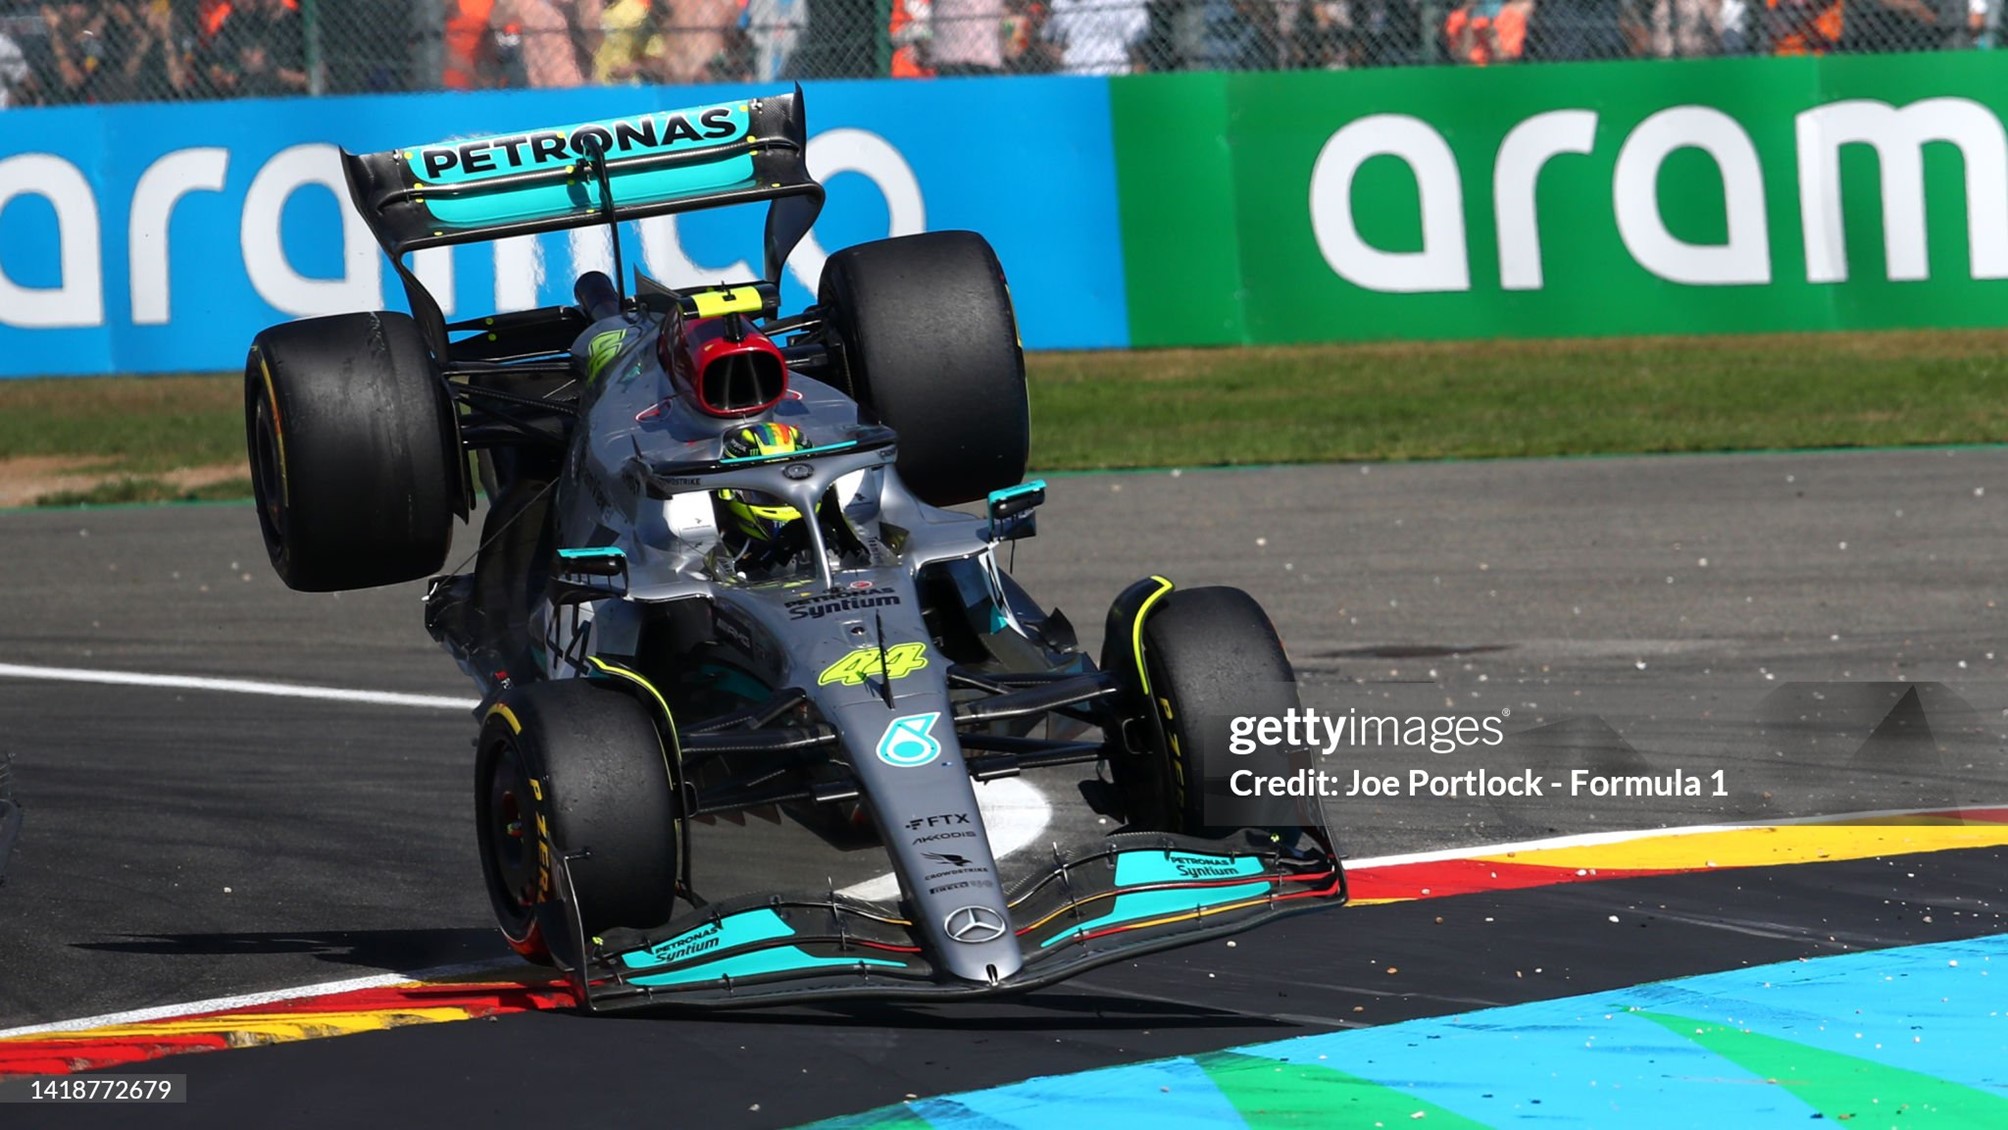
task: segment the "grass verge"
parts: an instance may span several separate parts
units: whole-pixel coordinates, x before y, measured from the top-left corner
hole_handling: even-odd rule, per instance
[[[99,482],[85,489],[57,491],[36,495],[34,505],[48,507],[174,502],[216,501],[249,498],[253,490],[248,475],[193,487],[184,487],[161,478],[128,474]]]
[[[124,475],[153,475],[177,469],[245,460],[242,377],[238,375],[175,375],[151,377],[0,380],[0,461],[31,457],[83,458],[93,460],[91,471],[112,478]]]
[[[1103,354],[1052,354],[1037,358],[1032,386],[1036,464],[1049,468],[1494,457],[1980,443],[2008,440],[2008,330],[1528,342],[1389,344]]]
[[[1573,341],[1327,345],[1234,349],[1032,354],[1029,358],[1035,468],[1045,470],[1357,460],[1391,460],[1981,443],[2008,441],[2008,329]],[[43,500],[58,504],[244,496],[245,478],[190,491],[159,478],[164,471],[242,461],[241,378],[220,376],[0,381],[0,464],[19,457],[92,458],[104,481],[87,490],[52,493]]]

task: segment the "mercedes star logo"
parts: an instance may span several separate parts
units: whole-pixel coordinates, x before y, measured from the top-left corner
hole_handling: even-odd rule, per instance
[[[992,941],[1004,935],[1009,927],[1002,916],[989,908],[980,906],[967,906],[951,912],[944,921],[945,929],[950,937],[958,942],[977,944]]]

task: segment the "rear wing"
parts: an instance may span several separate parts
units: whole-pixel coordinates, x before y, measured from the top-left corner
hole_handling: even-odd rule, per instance
[[[825,193],[805,168],[806,130],[799,86],[788,94],[477,138],[450,140],[366,155],[341,154],[352,200],[402,278],[415,316],[443,352],[445,327],[437,306],[403,260],[416,250],[760,201],[771,201],[765,229],[765,278],[778,284],[783,262],[819,215]],[[595,149],[604,159],[604,177],[592,166]]]

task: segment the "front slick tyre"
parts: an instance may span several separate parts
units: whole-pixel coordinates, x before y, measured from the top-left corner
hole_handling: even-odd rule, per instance
[[[477,822],[485,882],[499,927],[512,950],[531,960],[577,968],[579,929],[588,939],[614,927],[648,929],[665,923],[674,911],[678,860],[673,795],[661,737],[647,710],[624,692],[583,678],[531,684],[506,694],[485,718],[478,743],[476,782]],[[571,854],[572,900],[562,900],[558,869],[565,855]]]
[[[1141,756],[1142,764],[1121,779],[1131,828],[1221,838],[1238,829],[1208,824],[1203,803],[1203,782],[1230,771],[1237,759],[1228,748],[1227,719],[1240,716],[1281,717],[1299,706],[1292,668],[1268,616],[1250,595],[1232,587],[1179,589],[1167,594],[1145,620],[1142,632],[1142,657],[1149,684],[1150,726],[1154,748]]]

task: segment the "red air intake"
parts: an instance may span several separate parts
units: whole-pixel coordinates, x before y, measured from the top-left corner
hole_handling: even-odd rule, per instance
[[[658,344],[663,365],[681,395],[687,397],[692,405],[708,415],[731,418],[754,415],[771,409],[785,395],[787,369],[779,350],[768,337],[748,327],[738,314],[712,318],[672,318]]]

